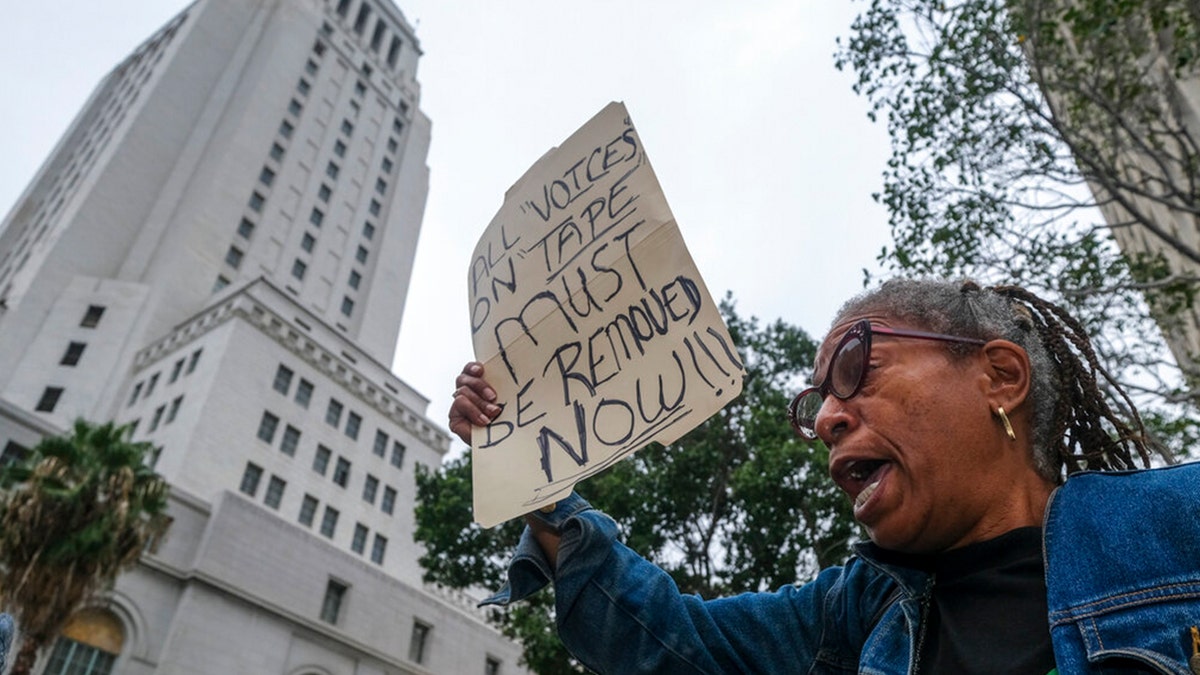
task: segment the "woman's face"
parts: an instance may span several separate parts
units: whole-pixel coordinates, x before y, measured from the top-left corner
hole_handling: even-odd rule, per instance
[[[866,377],[858,393],[846,400],[827,395],[816,418],[815,431],[830,449],[830,474],[854,503],[855,517],[867,528],[873,540],[883,548],[916,553],[936,552],[987,539],[1026,523],[1013,524],[1016,512],[1014,482],[1029,470],[1028,463],[1010,443],[1007,447],[988,398],[991,377],[984,348],[966,357],[951,357],[944,343],[874,334]],[[843,334],[857,322],[868,318],[874,326],[922,330],[927,327],[900,323],[881,315],[868,313],[847,317],[826,336],[818,356],[816,382],[828,371],[831,354]]]

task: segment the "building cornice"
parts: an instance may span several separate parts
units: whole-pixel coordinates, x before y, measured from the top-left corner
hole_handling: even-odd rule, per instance
[[[260,277],[220,297],[212,304],[178,325],[167,334],[137,352],[134,358],[134,373],[145,370],[179,349],[233,319],[241,319],[338,384],[362,402],[442,454],[450,449],[450,436],[427,418],[400,400],[400,394],[406,394],[426,404],[428,400],[397,377],[385,366],[264,278]]]

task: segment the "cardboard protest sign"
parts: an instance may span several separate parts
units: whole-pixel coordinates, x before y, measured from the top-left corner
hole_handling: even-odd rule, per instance
[[[689,254],[641,142],[622,103],[611,103],[557,148],[540,158],[511,189],[474,250],[468,278],[474,351],[498,397],[503,412],[486,428],[475,428],[473,439],[474,520],[488,527],[554,502],[580,481],[653,441],[670,443],[708,418],[740,393],[744,369],[722,319]]]

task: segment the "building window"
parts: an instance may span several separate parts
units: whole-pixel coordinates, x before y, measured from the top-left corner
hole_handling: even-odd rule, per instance
[[[275,178],[275,172],[268,167],[263,167],[260,173],[259,181],[265,186],[269,187],[272,185]]]
[[[281,145],[277,143],[273,143],[269,153],[270,158],[274,160],[279,161],[283,158],[285,150]]]
[[[250,209],[256,212],[261,212],[265,201],[265,197],[256,191],[254,191],[248,203]]]
[[[211,291],[215,293],[221,290],[229,285],[230,283],[229,279],[220,274],[215,281]]]
[[[290,425],[286,425],[281,442],[280,451],[289,456],[294,456],[301,437],[301,431]]]
[[[344,296],[340,309],[342,314],[348,317],[352,316],[354,306],[354,302],[351,298]]]
[[[386,147],[388,152],[393,154],[397,151],[398,147],[398,141],[393,137],[389,137]]]
[[[105,311],[105,307],[96,305],[89,305],[79,326],[87,328],[93,328],[97,326],[101,319]]]
[[[355,95],[359,97],[363,97],[366,93],[367,89],[365,84],[361,80],[357,80],[355,84]]]
[[[316,40],[313,47],[313,52],[319,57],[323,56],[326,50],[326,46],[321,40]]]
[[[384,173],[390,174],[394,166],[391,158],[385,156],[381,163],[381,168]]]
[[[376,532],[374,539],[371,554],[371,561],[382,566],[386,552],[387,542],[387,538],[377,533]]]
[[[29,449],[19,444],[9,440],[0,454],[0,467],[6,467],[23,461],[29,455]]]
[[[333,150],[336,155],[340,157],[344,157],[347,147],[343,141],[337,140],[335,143]]]
[[[341,608],[348,590],[347,586],[331,579],[328,581],[327,588],[325,592],[320,613],[320,619],[331,624],[336,624],[339,617]]]
[[[292,137],[294,130],[293,124],[287,120],[281,122],[278,132],[284,139],[289,139]]]
[[[310,223],[317,227],[321,226],[323,222],[324,214],[320,209],[314,207],[310,214]]]
[[[150,378],[147,385],[145,394],[147,398],[150,397],[155,388],[157,383],[159,379],[160,374],[156,372]]]
[[[286,481],[273,474],[268,484],[267,491],[264,498],[264,502],[269,508],[278,509],[282,499],[286,486]]]
[[[357,523],[355,529],[352,540],[351,547],[352,551],[361,555],[364,553],[366,541],[368,536],[368,529],[363,523]]]
[[[353,289],[358,289],[360,285],[361,279],[361,275],[358,271],[352,270],[349,277],[348,281],[348,285]]]
[[[239,267],[243,259],[244,254],[241,250],[234,246],[230,246],[225,257],[225,262],[236,270]]]
[[[127,407],[132,406],[137,400],[141,392],[143,386],[143,382],[137,382],[131,394],[127,403]]]
[[[353,27],[354,32],[359,35],[362,35],[371,12],[370,6],[364,1],[360,6]]]
[[[352,122],[348,119],[343,119],[340,128],[341,133],[349,137],[353,132],[354,127]]]
[[[322,184],[318,191],[318,198],[323,202],[328,203],[331,197],[332,190],[327,184]]]
[[[300,94],[304,96],[308,95],[311,89],[311,85],[307,80],[302,77],[298,80],[297,89]]]
[[[375,190],[378,194],[382,195],[386,194],[387,186],[387,182],[381,178],[377,178],[375,185]]]
[[[169,424],[175,420],[182,403],[183,398],[182,394],[173,400],[167,413],[164,423]]]
[[[393,36],[388,50],[387,59],[388,66],[394,68],[397,62],[402,42],[398,37]]]
[[[369,213],[374,216],[378,216],[381,211],[381,204],[378,200],[372,199],[369,205]]]
[[[500,675],[501,662],[495,658],[487,657],[485,661],[485,671],[484,675]]]
[[[356,260],[361,263],[365,264],[367,262],[368,254],[368,250],[362,246],[358,246],[356,253]]]
[[[404,123],[398,118],[393,118],[393,131],[398,135],[402,134],[404,127]]]
[[[397,468],[402,468],[406,451],[406,447],[397,441],[393,443],[390,463]]]
[[[62,387],[46,387],[36,405],[35,410],[41,412],[53,412],[64,390]]]
[[[352,99],[349,103],[352,112],[352,116],[357,119],[360,113],[361,108],[359,102]]]
[[[291,274],[295,279],[303,281],[306,273],[307,264],[299,259],[295,259],[291,270]]]
[[[385,35],[386,25],[384,21],[380,18],[376,23],[370,43],[370,48],[372,51],[379,52]]]
[[[385,514],[392,515],[394,510],[394,506],[397,495],[397,491],[393,488],[389,486],[385,486],[381,501],[381,509]]]
[[[301,406],[307,409],[314,389],[314,384],[302,378],[298,385],[295,397],[295,402]]]
[[[365,480],[362,495],[362,499],[368,503],[373,505],[375,501],[376,496],[379,483],[378,479],[372,475],[368,474]]]
[[[362,233],[363,237],[369,240],[372,240],[375,233],[376,227],[369,221],[364,223]]]
[[[306,232],[303,236],[301,243],[301,248],[306,252],[311,253],[314,247],[315,243],[315,238],[311,234]]]
[[[273,443],[273,437],[280,419],[268,411],[264,411],[257,433],[258,438],[269,444]]]
[[[193,372],[197,365],[201,355],[203,349],[198,349],[192,353],[187,366],[185,374],[189,374]]]
[[[332,479],[335,484],[341,487],[346,487],[349,479],[351,464],[346,458],[338,456]]]
[[[56,641],[43,675],[111,675],[118,655],[66,637],[61,637]]]
[[[165,412],[166,407],[165,404],[158,407],[155,411],[148,429],[149,433],[155,431],[159,426]]]
[[[308,59],[305,66],[305,71],[310,75],[315,75],[318,71],[319,66],[316,62],[311,59]]]
[[[362,417],[351,410],[348,414],[344,433],[353,440],[357,440],[361,426],[362,421]]]
[[[350,0],[339,0],[336,10],[337,14],[342,17],[346,17],[350,4]]]
[[[242,218],[238,226],[237,232],[240,237],[249,240],[255,227],[255,224],[247,218]]]
[[[302,111],[303,107],[299,101],[295,99],[291,99],[288,106],[288,112],[292,115],[298,117]]]
[[[174,365],[170,376],[169,377],[168,383],[174,383],[182,373],[185,362],[185,358],[180,358]]]
[[[262,475],[263,469],[257,465],[248,462],[243,475],[239,489],[242,492],[252,497],[256,495],[258,485]]]
[[[325,475],[332,453],[330,449],[322,445],[318,445],[312,467],[315,472],[323,476]]]
[[[373,449],[374,454],[380,457],[384,457],[386,453],[387,445],[390,437],[382,430],[377,430],[377,432],[374,440]]]
[[[419,621],[414,620],[408,656],[409,660],[419,664],[423,664],[426,656],[426,650],[428,637],[432,627]]]
[[[60,361],[60,365],[73,366],[78,364],[86,347],[86,343],[71,341]]]
[[[331,398],[327,408],[325,420],[329,425],[335,428],[339,427],[343,406],[339,401]]]
[[[327,164],[326,175],[332,179],[337,179],[340,169],[338,165],[331,161]]]
[[[323,516],[322,522],[320,526],[320,533],[330,539],[334,538],[338,519],[340,514],[338,510],[326,505]]]
[[[286,396],[289,391],[291,382],[294,374],[292,370],[284,365],[280,364],[274,377],[273,386],[274,390]]]
[[[314,520],[316,510],[319,502],[316,498],[306,493],[303,499],[298,517],[298,522],[304,526],[311,527]]]

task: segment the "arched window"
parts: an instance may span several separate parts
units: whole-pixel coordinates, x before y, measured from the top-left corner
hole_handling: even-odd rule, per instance
[[[111,675],[124,642],[124,631],[118,618],[108,610],[97,608],[89,608],[81,611],[72,618],[56,642],[43,675]]]

